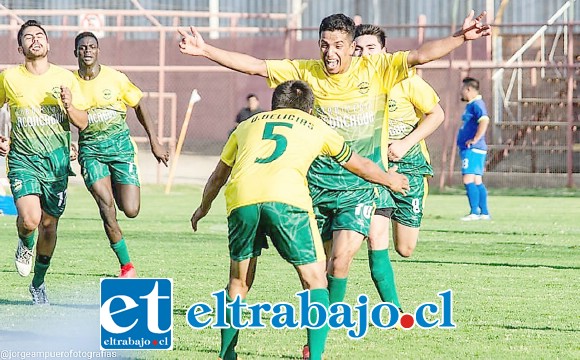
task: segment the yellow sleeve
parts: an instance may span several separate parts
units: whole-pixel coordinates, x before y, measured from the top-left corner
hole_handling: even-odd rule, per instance
[[[414,106],[416,108],[424,114],[429,112],[439,103],[440,99],[434,89],[425,81],[420,77],[420,76],[416,75],[409,78],[408,85],[408,94],[411,102]]]
[[[286,59],[284,60],[266,60],[267,69],[268,75],[267,83],[269,87],[274,88],[285,81],[302,79],[302,70],[306,65],[307,60],[292,60]]]
[[[381,61],[379,65],[383,75],[383,88],[388,94],[394,85],[407,78],[409,73],[409,69],[407,61],[407,57],[410,51],[400,52],[383,54],[379,59]]]
[[[71,80],[70,85],[71,83],[70,89],[72,97],[72,101],[73,105],[76,109],[83,110],[87,110],[90,106],[90,105],[84,96],[80,88],[79,82],[72,72],[70,74]]]
[[[0,106],[1,108],[6,101],[6,91],[4,85],[5,76],[5,72],[3,70],[0,74]]]
[[[121,91],[121,97],[124,103],[131,107],[134,107],[138,105],[143,96],[142,91],[138,87],[133,84],[125,74],[121,73],[120,79]]]
[[[220,158],[224,163],[230,167],[233,167],[236,159],[238,145],[237,138],[237,130],[235,130],[230,136],[227,141],[222,151]]]
[[[328,126],[328,128],[324,135],[324,142],[323,147],[321,151],[321,155],[332,156],[336,161],[342,165],[348,161],[352,155],[352,151],[350,147],[346,143],[343,137],[334,130]]]

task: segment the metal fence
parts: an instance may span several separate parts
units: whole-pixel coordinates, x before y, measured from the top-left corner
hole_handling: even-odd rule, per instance
[[[147,104],[157,116],[158,129],[167,144],[174,149],[177,129],[181,128],[192,89],[197,89],[203,98],[195,107],[184,147],[185,151],[198,154],[217,155],[234,125],[235,115],[244,104],[246,93],[257,93],[264,108],[269,108],[271,93],[264,79],[239,74],[220,67],[206,60],[184,56],[178,53],[176,27],[194,23],[202,24],[199,29],[209,42],[219,47],[251,54],[260,58],[318,58],[317,27],[295,27],[300,21],[284,13],[259,13],[220,12],[218,16],[220,27],[210,26],[214,14],[207,11],[185,12],[171,9],[154,11],[117,9],[104,10],[0,9],[0,17],[7,20],[0,25],[0,45],[5,51],[0,60],[0,68],[23,62],[16,50],[16,34],[21,20],[28,18],[50,19],[46,27],[51,45],[50,61],[72,69],[76,68],[72,40],[77,32],[88,28],[103,33],[100,42],[102,62],[127,73],[132,80],[148,94]],[[439,93],[446,115],[446,122],[428,140],[436,175],[431,184],[440,187],[459,184],[459,162],[456,155],[455,138],[464,104],[459,101],[459,88],[463,77],[468,75],[481,79],[483,96],[493,114],[493,124],[488,134],[490,145],[487,179],[491,186],[511,186],[526,187],[549,186],[557,187],[578,185],[580,170],[580,112],[578,90],[580,44],[573,39],[580,29],[571,7],[566,18],[561,17],[528,46],[528,50],[512,64],[507,62],[545,23],[509,24],[504,21],[495,27],[498,31],[492,39],[481,40],[457,50],[449,57],[423,66],[420,73]],[[383,26],[389,34],[413,34],[412,38],[389,36],[389,51],[415,48],[436,33],[450,34],[457,25],[431,24],[428,17],[419,19],[413,24]],[[134,135],[141,140],[146,139],[135,117],[130,114],[129,123]],[[268,27],[251,26],[251,22],[258,19],[268,22]],[[81,20],[97,15],[97,26]],[[503,72],[495,83],[493,77],[501,68]]]

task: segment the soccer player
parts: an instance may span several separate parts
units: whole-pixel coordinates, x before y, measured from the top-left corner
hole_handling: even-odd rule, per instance
[[[99,63],[99,42],[92,32],[83,32],[76,36],[74,53],[78,60],[79,69],[73,73],[79,81],[81,90],[90,105],[87,128],[79,133],[79,161],[85,184],[97,203],[106,234],[112,249],[118,259],[121,268],[119,277],[136,277],[136,271],[130,259],[126,242],[117,220],[115,202],[128,218],[136,218],[140,209],[140,186],[135,158],[136,149],[131,139],[126,121],[127,106],[134,108],[137,118],[147,133],[153,155],[157,160],[167,166],[168,154],[158,140],[148,112],[141,102],[143,94],[128,78],[125,74]]]
[[[10,145],[7,159],[8,175],[18,214],[17,220],[18,244],[15,256],[15,263],[18,273],[22,276],[28,276],[31,271],[33,250],[35,242],[35,229],[39,229],[33,280],[29,288],[32,298],[33,304],[48,305],[49,301],[46,293],[45,278],[57,242],[57,225],[65,207],[70,162],[69,158],[70,146],[70,123],[82,130],[87,127],[87,118],[86,105],[77,81],[70,71],[51,64],[48,60],[49,44],[46,32],[39,22],[31,19],[22,25],[17,35],[18,52],[24,56],[24,64],[4,70],[0,75],[0,103],[8,103],[11,115]]]
[[[467,77],[462,80],[461,95],[461,100],[467,102],[465,110],[462,116],[462,125],[458,131],[457,144],[460,154],[462,169],[462,175],[467,197],[469,202],[470,210],[469,214],[460,219],[464,221],[483,220],[491,220],[487,204],[487,190],[483,182],[482,177],[484,172],[487,150],[487,145],[485,139],[485,134],[490,120],[488,114],[485,104],[479,91],[479,81],[471,77]]]
[[[245,299],[254,279],[257,260],[268,235],[282,257],[295,266],[304,288],[310,290],[311,301],[328,307],[329,296],[325,274],[325,258],[321,238],[317,228],[306,178],[307,169],[318,155],[323,155],[357,175],[402,192],[408,189],[406,177],[391,170],[387,174],[371,161],[354,153],[342,137],[321,120],[309,114],[314,106],[314,96],[309,86],[303,81],[287,81],[276,87],[272,100],[272,111],[258,114],[239,125],[229,138],[224,148],[219,162],[205,187],[201,203],[191,218],[192,227],[196,232],[198,221],[207,214],[213,201],[231,174],[231,178],[225,192],[228,216],[230,260],[230,277],[227,289],[229,303],[237,296]],[[318,329],[308,329],[308,340],[312,359],[321,359],[328,327]],[[238,330],[230,328],[222,330],[221,359],[236,359],[235,347],[237,343]]]
[[[435,131],[444,120],[444,113],[439,103],[439,98],[434,89],[413,71],[408,78],[395,85],[389,94],[387,104],[389,145],[388,150],[389,166],[397,165],[399,172],[408,176],[411,189],[406,195],[391,193],[395,206],[392,210],[391,221],[393,228],[393,238],[396,251],[403,257],[409,257],[416,246],[423,212],[424,200],[428,191],[427,178],[434,174],[424,139]],[[358,25],[355,32],[355,55],[362,56],[386,52],[386,34],[380,27],[369,24]],[[392,288],[390,292],[378,290],[382,301],[392,302],[400,307],[395,285],[394,276],[390,262],[381,267],[371,262],[371,274],[377,288],[380,284],[375,280],[381,272],[386,272],[389,280],[385,282]],[[388,229],[388,216],[391,211],[382,212],[383,209],[377,209],[371,223],[369,238],[369,244],[378,243],[388,245],[388,231],[382,233],[376,232],[377,225],[386,220],[387,224],[377,227],[381,229]],[[373,259],[373,251],[389,251],[385,249],[369,249],[369,259]],[[378,241],[374,237],[385,238]]]
[[[490,26],[480,23],[486,12],[474,18],[472,10],[463,23],[462,30],[449,37],[425,43],[417,50],[392,54],[380,54],[369,57],[353,58],[355,25],[352,19],[342,14],[334,14],[322,20],[319,30],[320,60],[263,60],[244,54],[223,50],[207,44],[195,28],[190,26],[191,34],[182,29],[178,30],[182,37],[179,48],[182,53],[194,56],[202,56],[228,68],[244,73],[266,77],[270,86],[275,86],[287,80],[298,79],[306,81],[313,89],[315,100],[315,115],[337,130],[358,153],[383,166],[387,161],[386,155],[381,154],[381,150],[386,148],[386,137],[381,137],[387,94],[396,83],[406,78],[410,67],[437,59],[447,54],[467,41],[490,35]],[[368,233],[373,208],[389,208],[393,202],[386,190],[372,185],[341,168],[328,157],[321,157],[311,166],[308,179],[318,224],[324,241],[332,239],[332,253],[329,260],[328,277],[331,302],[343,301],[346,291],[347,277],[352,260]],[[387,254],[382,254],[381,263],[388,263]],[[389,244],[383,244],[381,248],[387,248]],[[380,193],[378,200],[375,191]]]

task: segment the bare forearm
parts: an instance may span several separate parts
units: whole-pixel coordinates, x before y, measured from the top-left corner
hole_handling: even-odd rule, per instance
[[[485,134],[487,130],[489,120],[481,120],[478,126],[476,133],[473,138],[473,142],[476,142],[480,140]]]
[[[219,193],[221,189],[226,183],[229,176],[229,172],[228,169],[222,166],[217,168],[212,174],[208,180],[203,192],[200,208],[205,212],[209,211],[213,202]]]
[[[404,139],[409,142],[412,146],[431,135],[444,121],[444,112],[438,104],[436,109],[432,112],[426,115],[419,124],[416,129],[411,132],[411,133]]]
[[[151,145],[157,141],[157,134],[155,129],[151,120],[150,114],[145,106],[138,104],[135,108],[135,112],[138,119],[140,123],[143,127],[149,139]]]
[[[204,54],[205,57],[223,66],[236,71],[251,75],[258,75],[264,77],[268,77],[266,63],[265,61],[246,54],[220,49],[205,43]]]
[[[84,130],[88,125],[88,115],[87,111],[77,109],[73,106],[71,106],[67,109],[67,113],[69,117],[70,122],[80,130]]]
[[[410,52],[408,56],[408,65],[412,66],[424,64],[441,58],[445,56],[463,44],[465,40],[461,32],[459,32],[451,36],[437,40],[431,41],[425,43],[417,49]]]

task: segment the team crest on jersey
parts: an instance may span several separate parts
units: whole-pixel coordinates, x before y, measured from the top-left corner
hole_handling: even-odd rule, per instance
[[[396,101],[392,99],[388,99],[388,110],[389,112],[393,112],[397,109],[397,105]]]
[[[108,100],[111,99],[112,93],[110,89],[107,89],[103,90],[103,95],[104,99]]]
[[[13,188],[15,192],[17,192],[21,190],[23,185],[22,180],[18,179],[15,179],[14,181]]]
[[[52,90],[51,94],[55,99],[59,99],[60,98],[60,94],[61,90],[60,87],[53,87]]]
[[[363,94],[364,94],[368,93],[369,89],[369,83],[367,82],[362,82],[356,86],[358,87],[360,93]]]

